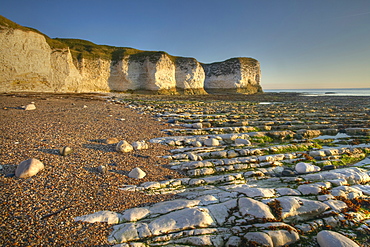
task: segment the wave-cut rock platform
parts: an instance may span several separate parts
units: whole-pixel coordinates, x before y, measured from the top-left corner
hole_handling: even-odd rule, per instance
[[[162,98],[135,100],[127,98],[114,98],[112,102],[123,104],[143,114],[149,114],[161,122],[169,124],[170,128],[166,129],[167,137],[153,138],[150,142],[174,147],[165,158],[171,160],[171,168],[183,174],[184,178],[147,182],[137,185],[122,185],[120,190],[151,194],[176,194],[176,199],[142,207],[133,208],[120,212],[99,212],[75,219],[89,222],[106,221],[115,224],[108,240],[117,246],[283,246],[295,244],[299,246],[332,246],[337,241],[355,246],[369,244],[370,204],[370,159],[368,155],[370,151],[370,100],[365,97],[302,97],[298,100],[274,102],[272,97],[265,102],[251,101],[191,100],[166,100]]]

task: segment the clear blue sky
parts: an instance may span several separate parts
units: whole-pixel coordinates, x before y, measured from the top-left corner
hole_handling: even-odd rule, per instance
[[[58,0],[0,0],[0,14],[21,25],[35,28],[52,38],[78,38],[88,40],[98,44],[137,48],[143,50],[162,50],[172,55],[193,57],[202,62],[207,63],[225,60],[232,57],[253,57],[261,62],[262,80],[261,84],[264,89],[331,88],[370,87],[370,0],[157,0]]]

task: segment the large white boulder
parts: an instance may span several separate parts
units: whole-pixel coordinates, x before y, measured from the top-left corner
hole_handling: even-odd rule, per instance
[[[134,168],[133,171],[132,169],[128,175],[130,178],[141,179],[145,177],[146,175],[146,174],[143,170],[138,167]]]
[[[17,167],[15,172],[15,176],[21,178],[26,178],[31,177],[35,175],[40,171],[44,169],[44,165],[40,160],[33,158],[26,160],[21,162]]]
[[[343,235],[339,233],[333,231],[323,230],[324,231],[320,231],[317,235],[317,240],[320,246],[321,247],[359,247],[359,245],[355,243],[355,242]]]
[[[133,146],[126,141],[124,140],[120,141],[116,146],[116,151],[119,152],[129,152],[133,150]]]

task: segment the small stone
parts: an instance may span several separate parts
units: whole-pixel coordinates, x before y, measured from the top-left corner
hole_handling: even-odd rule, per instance
[[[334,165],[327,165],[322,168],[324,170],[332,170],[336,169],[336,166]]]
[[[239,146],[239,145],[242,146],[246,145],[249,146],[251,145],[251,142],[249,140],[237,138],[236,140],[235,138],[235,144]]]
[[[198,160],[198,156],[196,154],[192,153],[188,153],[187,155],[188,155],[189,160],[196,161]]]
[[[137,167],[132,170],[131,171],[128,175],[130,178],[141,179],[145,177],[146,175],[146,173],[142,170],[139,168]]]
[[[107,166],[103,165],[100,165],[98,168],[98,172],[104,174],[106,173],[108,169],[107,170]]]
[[[204,145],[209,146],[219,146],[220,144],[218,139],[214,138],[211,138],[204,140]]]
[[[27,105],[26,105],[24,109],[27,110],[35,110],[36,108],[36,106],[32,103]]]
[[[296,173],[293,171],[289,169],[286,169],[282,171],[281,175],[284,176],[290,177],[295,176],[296,176]]]
[[[207,122],[203,122],[202,125],[203,128],[210,128],[211,127],[211,123]]]
[[[120,141],[116,138],[107,138],[105,141],[106,144],[115,144],[119,142]]]
[[[192,123],[192,128],[197,129],[202,129],[203,125],[202,123],[194,123],[193,125]]]
[[[317,240],[320,246],[321,247],[359,247],[359,245],[355,243],[355,242],[343,235],[339,233],[333,231],[323,230],[324,231],[320,231],[317,235]]]
[[[320,167],[313,165],[309,163],[300,162],[296,164],[295,169],[299,174],[303,174],[308,173],[320,171],[321,169]]]
[[[202,143],[198,141],[194,141],[193,143],[192,141],[192,146],[197,147],[202,147]]]
[[[65,156],[69,155],[69,154],[73,153],[73,149],[69,148],[71,147],[66,146],[60,149],[59,150],[60,155]]]
[[[128,143],[128,142],[124,140],[122,141],[121,141],[117,144],[116,149],[117,152],[129,152],[133,150],[133,146]]]
[[[41,161],[37,159],[32,158],[21,162],[17,167],[16,171],[15,172],[15,176],[21,178],[26,178],[31,177],[35,175],[40,171],[44,169],[44,165]]]
[[[149,148],[148,144],[143,140],[144,141],[137,141],[132,144],[132,147],[136,150],[145,150]]]

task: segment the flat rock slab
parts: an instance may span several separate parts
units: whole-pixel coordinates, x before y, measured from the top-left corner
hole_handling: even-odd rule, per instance
[[[271,213],[271,209],[265,204],[259,201],[249,198],[240,198],[238,203],[239,209],[239,211],[243,217],[248,216],[250,216],[256,219],[258,219],[275,220],[275,216]]]
[[[78,217],[75,217],[75,221],[81,221],[90,223],[101,222],[105,222],[109,224],[118,224],[122,215],[118,213],[110,211],[100,211],[95,213]]]
[[[310,200],[298,197],[293,197],[288,196],[275,199],[280,202],[282,210],[281,218],[282,218],[284,222],[298,221],[302,221],[312,219],[316,217],[329,208],[330,207],[326,204],[318,201]]]
[[[167,214],[159,217],[155,219],[149,223],[126,223],[119,225],[114,226],[114,231],[110,236],[108,240],[112,242],[125,242],[137,240],[137,239],[151,236],[151,237],[185,230],[190,229],[206,227],[215,227],[216,225],[207,208],[187,208]]]

